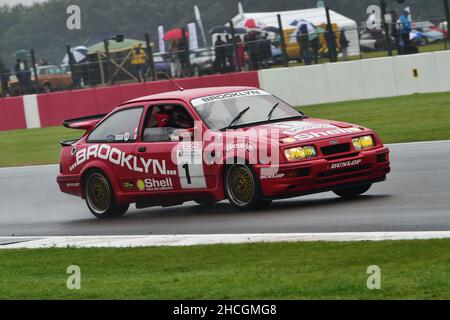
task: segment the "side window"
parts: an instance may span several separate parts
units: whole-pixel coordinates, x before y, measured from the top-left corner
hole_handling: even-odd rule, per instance
[[[183,132],[194,127],[194,120],[184,107],[180,105],[157,105],[148,109],[146,118],[144,123],[143,138],[143,142],[159,142],[176,141],[178,132]]]
[[[143,107],[136,107],[119,111],[113,114],[99,125],[88,137],[87,142],[131,142],[136,141],[139,124],[143,110]]]

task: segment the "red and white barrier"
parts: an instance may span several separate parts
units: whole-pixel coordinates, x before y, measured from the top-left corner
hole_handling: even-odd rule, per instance
[[[348,62],[289,68],[269,69],[256,72],[248,72],[181,79],[176,80],[184,89],[219,86],[252,86],[261,88],[296,106],[322,103],[396,96],[411,94],[450,91],[450,81],[448,75],[450,71],[450,51],[362,60]],[[170,91],[178,89],[169,81],[151,82],[69,91],[12,98],[0,99],[0,131],[16,129],[55,126],[61,125],[63,120],[78,117],[108,112],[123,102],[141,96]]]
[[[172,81],[161,81],[129,84],[69,91],[65,91],[52,93],[0,99],[0,131],[19,129],[58,126],[66,119],[110,112],[114,108],[126,101],[142,96],[177,90]],[[177,79],[178,83],[185,89],[220,86],[250,86],[259,87],[259,78],[257,72],[244,72],[193,78]]]

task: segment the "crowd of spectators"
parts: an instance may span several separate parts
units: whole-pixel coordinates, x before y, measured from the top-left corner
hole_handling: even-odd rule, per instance
[[[254,31],[250,31],[249,33],[245,34],[243,39],[241,35],[235,35],[235,41],[233,42],[232,36],[227,34],[223,40],[222,35],[218,35],[214,43],[215,63],[214,65],[216,72],[221,73],[239,70],[256,70],[269,67],[269,63],[272,62],[273,57],[272,48],[272,43],[268,38],[268,34]]]

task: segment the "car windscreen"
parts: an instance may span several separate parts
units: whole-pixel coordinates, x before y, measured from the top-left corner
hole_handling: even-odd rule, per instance
[[[241,114],[241,117],[232,125],[237,126],[245,126],[270,120],[274,121],[303,115],[286,103],[264,91],[255,89],[251,90],[232,92],[203,97],[192,100],[191,103],[201,118],[210,129],[215,129],[220,130],[229,127],[236,118]]]

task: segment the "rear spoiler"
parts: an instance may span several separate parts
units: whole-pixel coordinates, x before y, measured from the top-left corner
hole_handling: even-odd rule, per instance
[[[100,115],[95,115],[84,117],[66,120],[63,122],[63,126],[67,128],[76,129],[81,129],[88,130],[94,126],[104,118],[107,114],[98,114]]]
[[[76,139],[64,141],[61,141],[60,143],[62,147],[69,147],[71,146],[80,140],[80,138]]]

